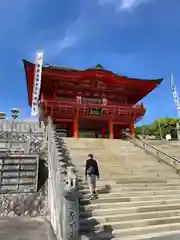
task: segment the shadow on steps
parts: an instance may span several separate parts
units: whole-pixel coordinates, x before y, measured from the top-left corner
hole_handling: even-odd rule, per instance
[[[61,161],[63,161],[65,163],[66,167],[72,166],[75,167],[75,166],[72,162],[71,156],[67,146],[63,139],[57,136],[56,139],[56,140],[58,143],[57,147],[59,150],[59,152],[61,156]]]
[[[93,213],[91,210],[87,210],[86,211],[85,206],[90,204],[94,200],[89,200],[86,192],[86,197],[85,194],[81,194],[80,198],[84,200],[82,203],[81,201],[79,206],[80,218],[80,227],[79,231],[80,237],[81,240],[101,240],[99,239],[105,240],[109,240],[114,238],[113,231],[113,229],[111,225],[104,225],[97,221],[95,217],[93,217]],[[111,188],[109,185],[104,185],[106,186],[97,192],[103,194],[110,193]],[[79,188],[77,189],[83,189],[82,185],[77,187]],[[83,181],[79,179],[79,182]]]
[[[44,159],[40,159],[39,161],[38,176],[38,191],[40,190],[47,180],[48,178],[48,169],[46,161]]]

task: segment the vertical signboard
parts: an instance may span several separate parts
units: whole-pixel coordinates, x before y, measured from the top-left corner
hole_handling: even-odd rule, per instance
[[[38,104],[40,91],[41,85],[42,66],[43,60],[43,54],[42,52],[38,52],[37,54],[36,52],[35,68],[34,79],[33,92],[32,99],[32,103],[31,116],[36,116],[38,113]]]

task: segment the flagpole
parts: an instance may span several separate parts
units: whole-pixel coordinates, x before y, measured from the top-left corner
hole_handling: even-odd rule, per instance
[[[158,119],[158,123],[160,135],[160,139],[162,140],[163,138],[162,137],[162,133],[161,128],[160,119]]]

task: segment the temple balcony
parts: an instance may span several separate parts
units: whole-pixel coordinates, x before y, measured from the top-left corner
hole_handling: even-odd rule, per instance
[[[141,104],[132,105],[128,104],[106,105],[102,104],[83,104],[75,102],[64,101],[60,101],[44,100],[41,104],[41,105],[45,112],[57,119],[59,118],[63,119],[64,118],[69,118],[69,119],[73,118],[74,112],[76,110],[78,110],[80,119],[81,118],[85,118],[98,119],[100,115],[101,116],[101,120],[107,120],[111,114],[112,117],[113,116],[114,121],[124,120],[128,121],[127,120],[131,118],[134,122],[143,117],[146,111],[146,110],[141,102]]]

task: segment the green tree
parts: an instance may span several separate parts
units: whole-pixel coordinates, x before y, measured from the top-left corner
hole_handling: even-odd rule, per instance
[[[166,117],[168,118],[162,118],[155,120],[152,124],[139,126],[135,128],[135,134],[138,135],[152,135],[156,137],[156,138],[160,138],[160,127],[161,129],[161,134],[164,139],[167,134],[171,134],[172,138],[173,139],[177,139],[177,133],[176,124],[179,123],[180,123],[180,119],[174,118],[170,118]]]

